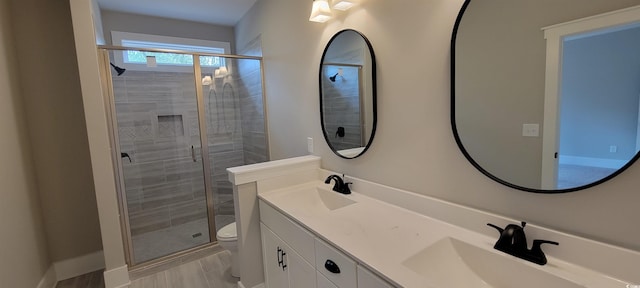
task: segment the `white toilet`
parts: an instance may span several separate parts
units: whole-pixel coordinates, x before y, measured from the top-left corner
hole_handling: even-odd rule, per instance
[[[231,275],[235,277],[240,277],[238,253],[237,234],[236,221],[223,227],[217,231],[217,239],[219,244],[226,250],[230,251],[231,255]]]

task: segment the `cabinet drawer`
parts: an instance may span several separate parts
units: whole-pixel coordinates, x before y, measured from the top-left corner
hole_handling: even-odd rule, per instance
[[[393,288],[393,286],[389,284],[385,281],[371,272],[367,269],[359,265],[357,267],[357,277],[358,287],[363,288]]]
[[[356,263],[348,257],[328,244],[316,238],[315,246],[316,256],[316,269],[328,279],[337,286],[341,288],[357,288]]]
[[[315,263],[314,242],[314,236],[308,231],[292,221],[269,205],[260,200],[259,202],[260,216],[260,221],[291,247],[293,249],[303,258],[310,263]]]

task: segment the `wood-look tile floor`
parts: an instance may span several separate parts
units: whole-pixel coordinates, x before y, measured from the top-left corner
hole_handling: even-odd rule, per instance
[[[58,282],[55,288],[104,288],[105,286],[103,276],[103,270],[100,270],[69,279]]]
[[[237,283],[238,279],[230,275],[230,254],[227,250],[195,261],[190,262],[150,275],[131,281],[130,288],[237,288]],[[56,288],[105,288],[101,270],[74,278],[62,281],[57,284]]]

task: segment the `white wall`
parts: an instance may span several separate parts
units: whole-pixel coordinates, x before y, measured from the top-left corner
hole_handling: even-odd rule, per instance
[[[242,46],[260,34],[262,38],[272,160],[306,154],[306,136],[315,138],[315,154],[323,156],[323,167],[372,181],[439,198],[571,233],[588,237],[640,251],[640,229],[633,229],[637,224],[637,208],[640,198],[637,188],[640,184],[640,165],[635,165],[613,180],[597,187],[573,193],[553,195],[527,193],[511,189],[494,182],[483,175],[468,163],[455,144],[450,125],[450,43],[452,27],[463,0],[398,1],[364,0],[361,6],[325,24],[307,22],[312,1],[276,0],[260,0],[236,27],[237,46]],[[378,130],[371,148],[364,156],[353,160],[344,160],[333,154],[324,142],[319,119],[317,71],[324,46],[333,34],[345,28],[353,28],[360,31],[370,39],[376,54],[378,66]]]
[[[104,273],[105,284],[107,288],[124,286],[130,283],[124,255],[124,245],[121,231],[119,210],[116,192],[114,171],[111,154],[105,105],[102,93],[100,70],[96,45],[95,25],[91,4],[84,0],[69,0],[71,12],[77,57],[78,69],[80,73],[80,84],[82,91],[82,101],[87,129],[89,149],[91,157],[91,168],[99,217],[99,224],[104,254],[104,262],[106,269]]]
[[[74,44],[69,1],[60,1],[21,0],[11,2],[11,12],[17,61],[17,67],[11,71],[19,76],[34,162],[45,228],[52,260],[56,262],[82,256],[100,251],[102,247],[91,167],[86,128]]]
[[[0,186],[0,249],[0,287],[36,287],[51,263],[47,249],[47,243],[41,214],[32,155],[30,150],[31,144],[28,137],[26,119],[22,95],[18,86],[16,55],[12,44],[14,41],[11,30],[9,6],[7,0],[0,0],[0,135]]]
[[[235,51],[234,44],[234,27],[195,22],[157,17],[103,10],[101,14],[104,36],[108,44],[112,45],[111,31],[117,31],[156,35],[216,41],[226,42],[231,43],[231,51]]]
[[[103,30],[102,19],[100,11],[100,8],[98,3],[97,0],[91,0],[92,8],[92,17],[94,20],[94,27],[96,40],[96,44],[100,45],[104,45],[106,44],[105,35]]]

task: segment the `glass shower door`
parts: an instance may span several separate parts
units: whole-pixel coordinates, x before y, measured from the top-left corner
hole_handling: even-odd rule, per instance
[[[120,160],[122,203],[128,220],[130,261],[132,266],[211,242],[208,203],[205,191],[205,170],[201,153],[201,138],[193,60],[193,56],[154,52],[124,51],[111,51],[110,61],[126,71],[112,69],[113,103],[113,120]],[[180,65],[161,65],[163,59],[178,59]]]
[[[211,188],[215,218],[215,226],[219,229],[235,221],[234,208],[233,187],[229,181],[226,169],[232,167],[268,161],[268,153],[263,98],[261,61],[257,59],[248,59],[208,56],[199,56],[199,61],[202,65],[201,75],[206,128],[206,142],[208,146],[210,165]]]

